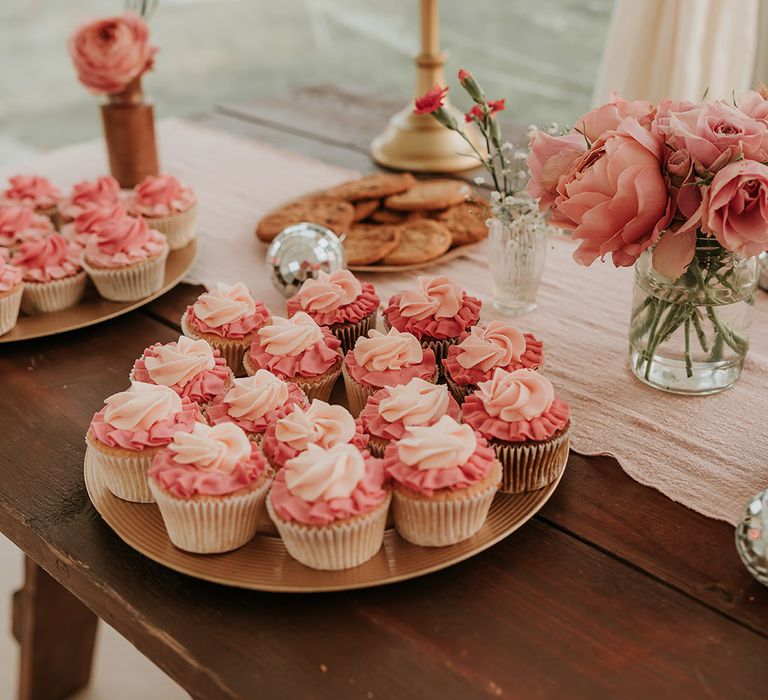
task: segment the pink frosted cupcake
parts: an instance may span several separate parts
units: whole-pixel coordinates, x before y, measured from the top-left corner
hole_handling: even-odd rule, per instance
[[[108,205],[91,205],[84,209],[73,221],[62,226],[61,234],[85,247],[101,226],[115,220],[125,218],[128,213],[120,203]]]
[[[443,416],[433,425],[426,427],[410,427],[402,439],[388,446],[385,453],[384,466],[394,485],[394,521],[398,534],[408,541],[421,546],[446,546],[468,539],[482,527],[499,484],[501,469],[494,453],[483,438],[467,425],[462,425],[449,416]]]
[[[152,228],[157,230],[167,237],[170,250],[176,250],[184,247],[196,237],[197,211],[197,199],[191,188],[184,186],[172,175],[163,174],[155,176],[148,176],[135,187],[127,203],[130,214],[144,216]]]
[[[373,557],[381,549],[391,495],[384,487],[385,479],[381,461],[349,444],[340,444],[329,448],[310,445],[306,451],[288,461],[276,477],[267,500],[268,511],[290,555],[305,566],[321,570],[340,570],[358,566]]]
[[[305,312],[298,312],[289,319],[274,316],[271,324],[260,329],[243,359],[243,363],[247,374],[252,375],[259,369],[266,369],[283,379],[296,383],[305,393],[309,400],[317,398],[327,401],[341,370],[342,356],[339,350],[341,341],[326,328],[321,328]]]
[[[87,278],[80,264],[82,252],[81,247],[58,234],[52,234],[47,237],[27,240],[14,251],[11,262],[22,270],[23,279],[25,283],[21,304],[22,312],[29,314],[53,312],[73,306],[81,300],[85,291]]]
[[[286,382],[266,370],[259,370],[252,376],[235,379],[232,387],[221,392],[205,409],[205,416],[211,425],[227,422],[235,423],[252,439],[260,442],[269,425],[289,412],[295,407],[304,410],[310,406],[303,391],[295,384]]]
[[[6,261],[5,252],[0,247],[0,336],[11,330],[16,324],[20,307],[24,286],[21,269],[11,265]]]
[[[55,232],[53,225],[47,217],[36,214],[31,208],[19,205],[7,204],[0,206],[0,247],[8,249],[14,249],[27,240],[42,238]]]
[[[8,203],[22,205],[33,209],[36,213],[48,217],[54,225],[58,225],[58,204],[63,194],[47,178],[31,175],[17,175],[9,178],[10,187],[2,192],[2,200]]]
[[[297,406],[276,420],[269,423],[262,442],[262,448],[271,465],[277,470],[283,467],[287,461],[307,449],[308,445],[313,444],[326,448],[341,444],[352,444],[361,449],[366,449],[369,437],[363,433],[360,425],[343,406],[332,405],[320,400],[314,400],[307,410]]]
[[[213,426],[196,423],[191,432],[176,432],[167,447],[158,451],[149,470],[149,487],[157,503],[171,542],[181,550],[201,554],[227,552],[243,546],[255,536],[260,513],[271,482],[271,471],[257,445],[249,440],[243,431],[232,422]]]
[[[244,375],[243,358],[258,330],[271,322],[270,313],[262,302],[254,300],[246,286],[241,283],[230,285],[218,282],[215,288],[200,295],[194,303],[186,309],[181,319],[181,328],[184,335],[196,339],[203,339],[222,354],[235,376]]]
[[[135,362],[131,371],[130,380],[167,386],[181,396],[187,397],[201,405],[213,400],[217,396],[232,386],[233,376],[225,361],[216,350],[203,340],[194,340],[182,335],[177,341],[164,344],[157,343],[147,348]]]
[[[540,489],[558,478],[566,464],[569,452],[570,409],[567,402],[557,398],[551,382],[539,373],[525,368],[510,372],[497,368],[491,380],[479,384],[477,390],[466,398],[462,408],[463,420],[489,441],[504,468],[502,491],[516,493]]]
[[[347,351],[342,370],[351,413],[356,417],[361,412],[369,396],[384,387],[405,384],[415,377],[434,383],[438,379],[438,370],[434,353],[431,349],[422,347],[416,337],[409,333],[401,333],[392,327],[386,335],[374,329],[369,332],[368,337],[362,337],[358,339],[353,350]]]
[[[505,322],[493,321],[486,326],[475,326],[467,333],[463,335],[460,343],[449,347],[447,355],[442,364],[447,383],[457,400],[462,402],[468,394],[475,390],[480,382],[491,380],[496,367],[500,367],[508,371],[525,368],[530,369],[540,369],[543,364],[543,343],[529,333],[523,333]]]
[[[481,305],[480,300],[469,295],[449,278],[445,276],[432,278],[418,277],[418,290],[406,290],[392,296],[383,314],[388,325],[401,331],[414,334],[424,346],[433,349],[438,362],[442,362],[450,345],[458,342],[461,336],[478,322]]]
[[[86,210],[94,208],[107,208],[120,204],[120,186],[116,179],[108,175],[99,177],[93,181],[82,181],[75,184],[70,194],[59,202],[58,207],[63,223],[71,222]]]
[[[162,288],[165,275],[165,264],[168,254],[168,246],[163,235],[149,228],[144,219],[125,216],[101,223],[86,245],[83,260],[83,266],[102,297],[111,301],[137,301],[155,293]]]
[[[383,456],[386,448],[391,442],[401,439],[409,428],[433,425],[446,414],[458,421],[460,417],[460,409],[445,385],[437,385],[415,377],[406,384],[381,389],[369,397],[359,419],[362,429],[369,437],[368,448],[374,456]]]
[[[342,270],[329,274],[321,270],[317,279],[310,279],[304,282],[298,293],[287,300],[287,309],[289,317],[300,311],[304,311],[312,317],[318,325],[328,327],[341,341],[343,354],[352,348],[357,338],[364,335],[376,325],[380,301],[372,284],[359,282],[349,270]]]
[[[157,452],[169,444],[177,432],[190,432],[201,417],[198,406],[188,398],[181,397],[168,387],[138,382],[132,382],[128,390],[112,395],[105,400],[105,407],[94,415],[85,439],[109,489],[116,497],[133,502],[154,502],[147,482],[147,473]]]

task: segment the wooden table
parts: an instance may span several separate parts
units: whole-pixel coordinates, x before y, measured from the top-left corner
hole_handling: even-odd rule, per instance
[[[0,348],[0,530],[28,556],[25,588],[14,597],[14,632],[22,644],[21,699],[56,698],[87,683],[97,616],[110,624],[197,698],[529,698],[766,698],[768,685],[768,591],[750,578],[735,554],[732,527],[704,517],[631,480],[612,459],[572,456],[560,487],[546,507],[525,528],[484,553],[448,570],[398,585],[340,594],[284,595],[240,591],[194,580],[161,567],[126,547],[99,518],[87,498],[82,478],[83,436],[92,413],[106,395],[124,388],[127,367],[147,344],[176,338],[180,311],[200,290],[183,285],[142,310],[85,331]],[[398,105],[323,85],[249,106],[222,106],[200,121],[357,169],[371,169],[366,149],[371,138]]]

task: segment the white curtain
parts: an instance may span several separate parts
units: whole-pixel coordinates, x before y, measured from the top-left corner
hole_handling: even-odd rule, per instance
[[[759,14],[759,0],[617,0],[594,96],[594,103],[605,103],[613,90],[628,99],[644,99],[657,102],[665,98],[699,100],[706,89],[708,99],[727,98],[752,86],[758,44]]]

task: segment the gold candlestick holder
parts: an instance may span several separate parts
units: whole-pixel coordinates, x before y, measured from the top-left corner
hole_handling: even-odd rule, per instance
[[[371,146],[371,154],[374,161],[387,168],[420,172],[446,173],[460,171],[478,167],[478,161],[467,144],[459,134],[444,127],[429,115],[417,115],[413,113],[414,105],[412,103],[393,116],[384,132],[374,139]],[[439,50],[439,34],[437,0],[421,0],[421,51],[414,59],[418,69],[417,96],[422,95],[437,85],[445,86],[444,66],[448,54]],[[479,132],[473,124],[468,124],[465,132],[480,153],[486,153]],[[463,115],[445,100],[445,107],[451,111],[459,122],[463,121]]]

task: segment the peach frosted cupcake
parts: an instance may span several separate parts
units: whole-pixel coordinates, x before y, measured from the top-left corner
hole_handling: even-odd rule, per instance
[[[510,372],[497,368],[491,380],[479,384],[477,390],[466,398],[462,408],[463,420],[489,441],[504,468],[502,491],[516,493],[539,489],[557,479],[565,467],[569,452],[570,409],[567,402],[556,397],[553,385],[546,377],[530,369],[521,369]]]
[[[61,231],[62,235],[84,246],[88,243],[101,226],[117,219],[127,217],[127,213],[124,207],[119,203],[107,205],[90,205],[75,217],[73,221],[62,226]]]
[[[53,225],[47,217],[36,214],[31,208],[19,205],[9,204],[0,205],[0,248],[5,248],[11,250],[17,247],[25,241],[45,237],[56,231]]]
[[[86,245],[82,264],[102,297],[111,301],[137,301],[153,294],[162,287],[165,274],[165,264],[168,254],[168,246],[163,236],[150,228],[143,219],[123,216],[105,222],[99,226]]]
[[[21,304],[22,311],[29,314],[53,312],[73,306],[80,301],[85,291],[87,278],[80,264],[82,252],[81,247],[58,234],[52,234],[46,237],[28,240],[20,245],[13,253],[11,263],[21,269],[25,284]]]
[[[260,328],[271,322],[270,313],[262,302],[254,300],[246,286],[239,282],[232,285],[217,283],[215,288],[202,294],[192,305],[187,307],[181,319],[181,328],[184,335],[196,339],[203,339],[220,352],[235,375],[240,377],[244,374],[243,357]]]
[[[190,432],[177,432],[170,443],[155,455],[149,473],[149,487],[157,503],[171,542],[181,550],[201,554],[209,554],[230,551],[243,546],[255,536],[260,513],[271,482],[271,471],[259,449],[237,425],[226,423],[215,426],[197,422]]]
[[[58,208],[63,223],[71,222],[88,209],[110,207],[120,204],[120,186],[116,179],[108,175],[103,175],[92,181],[83,180],[75,184],[68,196],[59,201]]]
[[[468,394],[475,390],[480,382],[491,380],[496,367],[500,367],[508,371],[525,368],[530,369],[540,369],[543,364],[543,343],[529,333],[523,333],[510,324],[498,321],[492,321],[486,326],[475,326],[461,338],[461,342],[448,348],[447,355],[442,364],[446,380],[453,394],[461,403]]]
[[[354,348],[346,354],[342,370],[351,414],[358,416],[370,396],[383,387],[409,383],[412,378],[418,378],[435,383],[438,377],[438,369],[434,353],[431,349],[422,347],[416,337],[409,333],[401,333],[392,327],[386,335],[374,329],[368,332],[368,337],[359,337]]]
[[[269,425],[289,412],[295,407],[303,410],[310,406],[303,391],[295,384],[286,382],[266,370],[259,370],[252,376],[235,379],[232,387],[222,391],[204,408],[206,420],[212,425],[228,422],[236,424],[252,439],[260,442]]]
[[[344,407],[327,403],[316,399],[306,409],[296,406],[279,418],[269,423],[262,442],[262,448],[271,465],[278,471],[288,461],[308,448],[312,444],[327,448],[340,444],[352,444],[361,449],[367,448],[368,436],[364,434],[360,425]]]
[[[16,325],[22,297],[24,284],[22,278],[22,270],[7,263],[4,251],[0,247],[0,335],[5,334]]]
[[[232,386],[233,375],[220,353],[203,340],[194,340],[182,335],[177,341],[166,343],[157,343],[145,349],[141,356],[135,361],[130,376],[131,380],[168,386],[181,396],[185,396],[201,405],[213,400],[218,395]]]
[[[108,488],[114,495],[124,500],[135,502],[154,502],[147,482],[147,473],[157,452],[168,445],[177,432],[190,432],[201,418],[197,404],[185,397],[181,397],[168,387],[132,381],[129,389],[112,395],[105,400],[105,406],[94,415],[85,439]]]
[[[17,175],[9,178],[10,187],[3,191],[1,198],[5,203],[22,205],[32,209],[38,214],[48,217],[54,225],[58,224],[58,204],[63,194],[47,178],[33,175]]]
[[[364,335],[376,325],[380,301],[372,284],[365,282],[361,284],[349,270],[341,270],[333,273],[319,272],[318,278],[305,281],[298,292],[287,301],[287,311],[289,317],[300,311],[304,311],[312,317],[318,325],[328,327],[341,341],[343,354],[352,348],[357,338]]]
[[[144,217],[152,228],[158,230],[167,238],[170,250],[176,250],[184,247],[195,238],[197,221],[197,199],[191,188],[184,186],[173,175],[162,174],[155,176],[148,176],[134,188],[127,201],[130,214]]]
[[[482,301],[469,295],[448,277],[444,276],[429,278],[419,276],[417,290],[405,290],[392,296],[384,312],[384,316],[388,325],[400,331],[412,333],[417,337],[423,346],[432,348],[439,363],[446,356],[448,347],[452,344],[457,343],[462,335],[478,322]]]
[[[421,546],[447,546],[464,540],[475,534],[485,522],[491,503],[499,485],[501,468],[494,452],[483,438],[467,425],[462,425],[446,414],[430,427],[409,427],[403,438],[387,447],[384,459],[385,470],[393,481],[394,519],[396,530],[405,540]]]
[[[349,444],[340,444],[326,449],[313,444],[307,450],[288,461],[285,466],[276,476],[267,501],[268,511],[290,555],[305,566],[321,570],[339,570],[358,566],[373,557],[381,549],[391,495],[384,487],[385,479],[381,461]]]
[[[259,369],[266,369],[283,379],[297,384],[305,393],[310,400],[317,398],[327,401],[341,370],[342,356],[339,350],[341,342],[329,329],[318,326],[309,315],[300,311],[289,319],[274,316],[271,324],[260,328],[242,361],[247,374],[252,375]]]
[[[450,394],[446,386],[431,383],[415,377],[406,384],[381,389],[369,397],[359,419],[362,429],[369,437],[368,448],[374,456],[383,456],[386,448],[391,442],[401,439],[409,428],[432,425],[446,414],[458,421],[460,417],[460,407]]]

